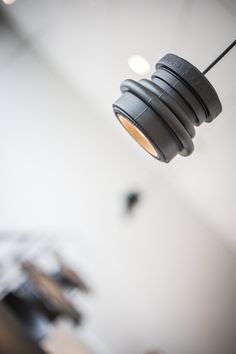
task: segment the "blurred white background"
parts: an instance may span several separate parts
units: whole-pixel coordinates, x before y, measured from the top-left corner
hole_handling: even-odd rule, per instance
[[[130,55],[139,54],[148,60],[153,70],[158,59],[169,51],[184,57],[202,70],[236,38],[236,4],[234,0],[210,1],[179,0],[166,2],[162,1],[100,0],[81,1],[71,0],[45,1],[17,0],[12,6],[1,4],[0,43],[0,87],[1,105],[0,128],[0,230],[60,235],[60,241],[64,237],[68,257],[82,266],[94,290],[94,296],[82,301],[86,314],[88,331],[96,337],[98,352],[113,354],[140,354],[155,347],[165,354],[234,354],[236,350],[236,216],[236,175],[235,142],[236,114],[235,93],[236,89],[235,48],[207,75],[222,100],[223,112],[211,125],[205,124],[197,130],[194,155],[187,158],[178,157],[168,165],[159,163],[146,154],[125,132],[115,119],[112,110],[112,103],[119,95],[119,85],[124,78],[141,78],[132,72],[127,62]],[[129,191],[140,191],[140,202],[132,215],[125,215],[124,198]]]

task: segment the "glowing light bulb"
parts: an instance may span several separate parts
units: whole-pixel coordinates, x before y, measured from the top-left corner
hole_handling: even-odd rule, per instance
[[[120,114],[117,114],[117,116],[119,120],[124,127],[129,133],[138,143],[141,146],[149,153],[155,157],[158,157],[158,154],[156,150],[153,146],[152,144],[146,136],[136,126],[128,119]]]
[[[131,69],[136,73],[140,75],[147,75],[150,71],[150,65],[148,61],[143,57],[139,55],[133,55],[128,58],[128,64]]]
[[[6,5],[10,5],[14,3],[16,0],[2,0]]]

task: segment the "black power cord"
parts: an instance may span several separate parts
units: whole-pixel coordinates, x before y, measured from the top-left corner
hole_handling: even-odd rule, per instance
[[[218,57],[202,72],[204,75],[222,59],[236,44],[236,40],[234,40]]]

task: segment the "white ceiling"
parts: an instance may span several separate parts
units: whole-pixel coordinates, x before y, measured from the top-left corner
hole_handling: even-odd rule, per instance
[[[168,354],[235,354],[230,345],[235,336],[230,331],[236,327],[235,301],[236,291],[235,277],[236,263],[232,250],[236,250],[236,195],[235,122],[236,108],[234,96],[236,89],[235,48],[207,75],[218,92],[223,104],[223,113],[212,124],[199,127],[195,141],[196,150],[190,158],[179,157],[168,165],[160,164],[144,153],[127,135],[114,118],[111,106],[119,94],[119,85],[124,78],[140,78],[128,68],[127,59],[131,54],[140,54],[149,60],[153,68],[157,60],[168,51],[182,56],[203,70],[236,36],[236,2],[232,1],[75,1],[17,0],[13,6],[1,6],[15,31],[0,27],[0,84],[1,102],[0,156],[2,170],[0,181],[0,230],[23,230],[38,229],[81,230],[84,239],[84,248],[78,242],[75,255],[83,260],[98,294],[88,306],[92,328],[107,345],[109,353],[140,354],[152,347],[159,347]],[[132,188],[143,192],[140,207],[130,219],[123,216],[123,195]]]

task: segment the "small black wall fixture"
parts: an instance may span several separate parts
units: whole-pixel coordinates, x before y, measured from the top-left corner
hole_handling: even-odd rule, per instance
[[[159,160],[165,162],[169,162],[178,154],[185,156],[189,155],[194,151],[194,146],[192,140],[195,135],[195,126],[199,126],[204,122],[211,122],[222,112],[222,106],[216,91],[208,80],[204,75],[236,44],[235,40],[228,48],[202,72],[186,60],[174,54],[166,54],[156,65],[156,72],[152,75],[151,80],[146,79],[142,79],[138,82],[131,80],[125,80],[121,85],[121,89],[122,95],[113,105],[114,112],[120,122],[129,133],[146,151]]]

